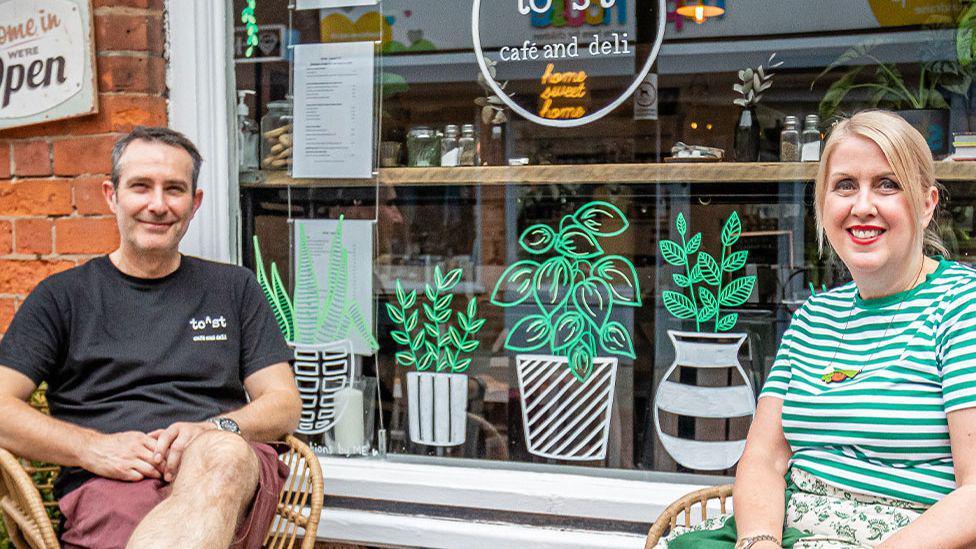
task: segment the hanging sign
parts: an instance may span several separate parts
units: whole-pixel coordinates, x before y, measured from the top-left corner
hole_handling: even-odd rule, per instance
[[[634,120],[658,120],[658,81],[656,73],[650,73],[645,78],[634,95]]]
[[[22,126],[89,114],[97,112],[94,63],[94,51],[90,0],[0,0],[0,129]]]
[[[286,35],[286,26],[279,24],[257,25],[257,44],[256,51],[250,58],[245,55],[247,43],[246,38],[246,27],[235,27],[234,40],[235,63],[256,63],[282,61],[286,59],[285,49],[287,44]]]
[[[635,53],[634,37],[625,32],[614,32],[609,35],[594,32],[568,34],[564,42],[544,43],[532,40],[501,46],[494,62],[509,63],[543,63],[539,73],[541,85],[539,106],[534,113],[516,102],[494,78],[486,60],[482,37],[482,0],[473,0],[471,25],[473,46],[481,73],[496,96],[510,108],[524,118],[541,125],[556,127],[577,127],[599,120],[626,101],[644,82],[660,50],[666,23],[666,0],[658,0],[656,16],[656,36],[649,55],[631,83],[622,94],[608,104],[591,109],[586,79],[585,63],[613,57],[633,57]],[[504,4],[509,12],[506,27],[511,19],[530,18],[534,25],[545,23],[566,25],[574,21],[604,20],[611,18],[615,10],[618,15],[625,13],[627,3],[635,0],[510,0]],[[566,65],[575,67],[567,70]],[[557,95],[561,104],[556,103]]]

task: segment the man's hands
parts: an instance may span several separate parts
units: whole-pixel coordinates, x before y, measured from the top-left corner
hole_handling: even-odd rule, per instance
[[[87,446],[87,456],[82,464],[83,468],[102,477],[127,481],[137,481],[147,478],[162,478],[163,472],[152,459],[156,446],[156,441],[145,433],[130,431],[113,434],[105,434],[97,433]]]
[[[180,466],[183,453],[192,440],[201,433],[208,430],[216,430],[217,428],[214,424],[208,421],[202,422],[178,422],[171,425],[167,428],[151,432],[147,436],[154,440],[155,444],[154,449],[153,462],[162,474],[165,481],[172,482]]]

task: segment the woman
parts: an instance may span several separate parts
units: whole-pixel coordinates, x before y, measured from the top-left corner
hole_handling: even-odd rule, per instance
[[[737,540],[735,548],[824,547],[976,547],[976,403],[976,338],[969,333],[976,322],[976,270],[925,252],[945,252],[930,226],[939,200],[931,154],[923,137],[900,117],[884,111],[867,111],[836,125],[827,141],[815,184],[816,221],[822,250],[824,236],[850,272],[853,282],[809,298],[793,317],[761,395],[734,486],[735,519],[717,530],[674,537],[670,547],[706,547],[703,540]]]

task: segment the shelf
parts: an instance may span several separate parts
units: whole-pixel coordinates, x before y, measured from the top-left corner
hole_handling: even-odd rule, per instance
[[[550,165],[530,166],[500,166],[437,168],[380,168],[377,179],[293,179],[285,172],[263,172],[265,180],[259,183],[241,181],[241,187],[282,187],[289,186],[312,187],[369,187],[378,184],[389,186],[490,185],[504,185],[511,184],[530,185],[567,183],[613,184],[694,183],[770,183],[796,181],[812,181],[816,175],[817,163],[687,163],[659,164]],[[976,181],[976,162],[936,162],[936,176],[941,181]]]

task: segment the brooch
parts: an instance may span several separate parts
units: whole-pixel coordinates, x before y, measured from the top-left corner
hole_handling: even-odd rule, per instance
[[[825,374],[821,377],[822,381],[829,384],[832,383],[840,383],[854,378],[861,370],[846,370],[836,369],[831,373]]]

